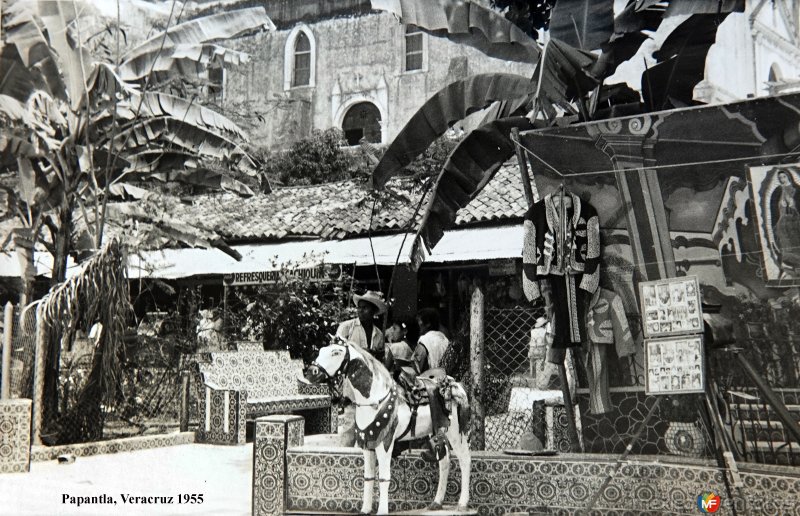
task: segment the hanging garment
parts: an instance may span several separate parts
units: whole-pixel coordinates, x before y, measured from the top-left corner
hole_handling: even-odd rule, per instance
[[[614,345],[617,356],[621,358],[635,354],[635,343],[630,330],[622,301],[619,295],[612,291],[605,289],[598,289],[592,297],[588,312],[586,325],[588,340],[582,348],[582,355],[584,367],[588,378],[590,395],[589,406],[591,413],[598,414],[609,412],[612,407],[610,397],[608,377],[608,355],[610,346]]]
[[[523,276],[523,289],[528,300],[533,301],[541,296],[540,280],[549,280],[554,318],[554,349],[577,345],[585,340],[585,316],[590,297],[598,288],[600,252],[599,221],[596,211],[589,203],[583,202],[576,194],[566,193],[572,201],[572,206],[566,210],[564,220],[561,215],[561,199],[549,194],[533,205],[524,217]]]

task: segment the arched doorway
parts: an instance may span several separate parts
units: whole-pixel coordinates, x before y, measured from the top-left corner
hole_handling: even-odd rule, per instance
[[[350,107],[343,118],[342,127],[345,139],[349,145],[357,145],[363,139],[371,143],[381,143],[381,117],[379,109],[373,104],[369,102],[360,102]]]

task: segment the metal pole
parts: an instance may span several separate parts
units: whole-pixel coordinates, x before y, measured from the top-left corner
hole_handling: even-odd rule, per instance
[[[644,420],[633,436],[622,455],[618,458],[612,472],[607,476],[598,490],[593,494],[586,507],[582,512],[588,514],[593,508],[596,502],[618,471],[632,450],[634,445],[645,431],[650,420],[653,416],[659,405],[661,398],[657,396],[653,405],[648,412]]]
[[[484,361],[484,330],[485,314],[484,297],[480,287],[476,287],[471,297],[470,328],[470,358],[472,378],[472,432],[474,448],[482,451],[485,447],[485,411],[483,400],[484,383],[483,379]]]
[[[10,379],[11,369],[10,365],[11,357],[11,350],[13,338],[13,321],[14,307],[9,301],[5,306],[4,313],[4,329],[2,353],[2,361],[0,367],[0,399],[10,399]]]

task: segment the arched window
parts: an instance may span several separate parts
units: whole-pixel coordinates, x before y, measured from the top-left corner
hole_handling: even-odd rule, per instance
[[[360,102],[350,107],[343,118],[342,127],[347,145],[357,145],[363,139],[371,143],[381,143],[381,116],[378,108],[373,104],[369,102]]]
[[[424,63],[424,45],[423,34],[419,28],[413,25],[407,25],[405,31],[405,71],[409,71],[422,70]]]
[[[292,87],[302,86],[306,86],[310,84],[311,59],[311,46],[308,36],[303,32],[299,32],[297,38],[295,39],[294,58],[293,76],[292,83]]]
[[[315,87],[315,61],[316,43],[314,35],[310,28],[304,24],[300,24],[294,27],[287,38],[284,50],[284,91],[297,87]]]

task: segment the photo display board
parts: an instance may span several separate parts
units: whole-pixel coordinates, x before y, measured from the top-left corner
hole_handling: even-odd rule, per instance
[[[701,336],[687,336],[683,337],[645,341],[646,371],[646,394],[676,394],[703,393],[705,386],[703,342]]]
[[[668,337],[703,332],[703,323],[698,281],[696,276],[683,277],[639,283],[640,291],[641,309],[645,338]]]

